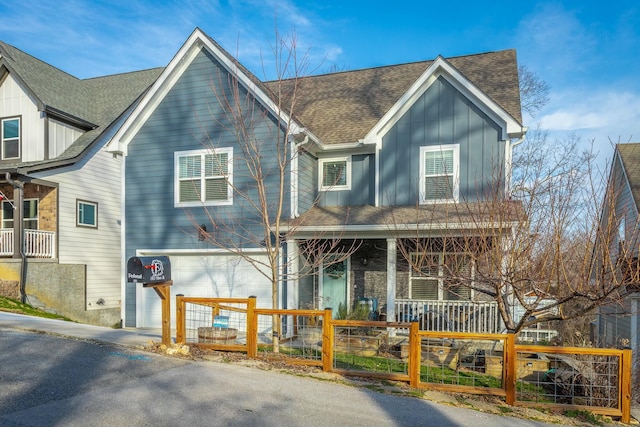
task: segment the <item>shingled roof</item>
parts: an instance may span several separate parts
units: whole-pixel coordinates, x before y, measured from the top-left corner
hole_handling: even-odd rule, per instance
[[[79,122],[83,122],[93,129],[84,133],[60,156],[54,159],[29,163],[3,164],[3,168],[9,169],[19,166],[45,166],[52,163],[57,163],[76,158],[110,127],[110,126],[160,75],[162,68],[151,69],[88,79],[79,79],[52,66],[4,42],[0,42],[0,76],[4,68],[19,81],[36,101],[39,109],[56,112]]]
[[[314,206],[299,217],[288,222],[287,227],[295,234],[309,232],[315,233],[319,229],[329,231],[346,231],[351,230],[357,233],[378,231],[387,234],[391,230],[398,232],[403,230],[415,234],[417,228],[426,227],[435,230],[441,230],[455,228],[476,228],[482,223],[498,227],[502,227],[510,223],[525,221],[526,215],[521,202],[504,200],[497,205],[493,202],[483,202],[456,204],[431,204],[415,206],[373,206],[369,205],[355,206]]]
[[[281,89],[282,93],[291,95],[294,91],[294,85],[298,85],[295,90],[296,102],[293,115],[298,120],[326,144],[357,142],[366,135],[435,60],[418,62],[306,77],[293,80],[267,82],[266,86],[274,93]],[[447,61],[521,124],[522,121],[516,55],[515,49],[448,58]]]
[[[633,198],[639,211],[640,211],[640,143],[626,143],[622,144],[617,144],[616,148],[620,155]]]

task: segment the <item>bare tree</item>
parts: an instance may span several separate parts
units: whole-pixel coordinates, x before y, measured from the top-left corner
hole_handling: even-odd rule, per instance
[[[521,108],[532,117],[535,117],[540,110],[549,102],[549,96],[550,86],[535,73],[529,69],[526,65],[520,65],[518,69],[519,85]]]
[[[343,262],[360,244],[356,240],[344,241],[339,234],[317,233],[284,248],[288,240],[295,238],[297,229],[306,224],[294,221],[291,204],[296,195],[296,175],[311,173],[300,164],[310,137],[298,124],[295,119],[300,80],[309,70],[308,54],[299,52],[295,33],[284,35],[276,32],[276,40],[271,53],[275,63],[276,80],[262,83],[236,61],[231,72],[221,72],[211,81],[211,89],[215,95],[215,101],[210,108],[209,116],[202,120],[206,136],[202,142],[210,154],[211,164],[205,165],[221,178],[218,183],[212,182],[206,190],[216,197],[216,191],[222,200],[233,197],[233,203],[228,206],[204,206],[205,218],[201,214],[203,208],[186,210],[199,236],[199,240],[237,255],[253,265],[257,271],[271,282],[272,307],[279,308],[279,289],[283,279],[296,280],[305,275],[316,274],[319,268]],[[280,328],[279,321],[274,317],[274,349],[276,352]],[[247,252],[247,248],[262,248],[260,256]],[[267,101],[257,99],[256,93],[264,93]],[[309,202],[308,209],[319,202],[317,198]],[[247,76],[249,80],[238,78],[240,74]],[[233,154],[227,149],[233,146]]]
[[[582,150],[577,136],[547,144],[547,133],[539,132],[523,146],[514,162],[517,166],[510,193],[503,193],[504,179],[497,173],[493,192],[478,194],[474,199],[435,208],[420,206],[416,208],[426,221],[445,224],[442,228],[459,231],[443,235],[418,232],[412,237],[403,236],[398,247],[413,273],[430,279],[437,270],[444,287],[445,299],[466,299],[495,301],[505,329],[516,332],[540,323],[582,318],[593,314],[596,308],[610,304],[619,304],[624,295],[640,283],[640,267],[637,262],[637,242],[628,240],[620,247],[618,233],[620,222],[615,206],[619,189],[610,188],[603,194],[609,175],[596,169],[592,150]],[[435,255],[445,256],[445,262],[438,262]],[[628,229],[637,230],[637,225],[627,224]],[[623,265],[620,260],[631,260]],[[605,262],[594,263],[597,258]]]

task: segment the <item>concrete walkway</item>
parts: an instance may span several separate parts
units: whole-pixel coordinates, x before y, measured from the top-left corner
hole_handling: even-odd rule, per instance
[[[139,329],[131,328],[117,329],[83,324],[54,319],[49,319],[5,312],[0,311],[0,327],[7,327],[24,330],[42,332],[70,337],[114,344],[131,347],[142,347],[149,343],[149,341],[158,342],[162,341],[161,331],[156,329]]]

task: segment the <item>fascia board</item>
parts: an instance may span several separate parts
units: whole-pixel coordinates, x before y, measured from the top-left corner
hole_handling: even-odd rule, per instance
[[[383,135],[408,111],[415,102],[435,81],[441,75],[458,90],[474,102],[477,107],[500,125],[503,131],[501,136],[503,140],[520,135],[523,131],[522,125],[493,100],[442,57],[438,57],[398,100],[394,105],[367,134],[364,139],[365,144],[380,144]]]
[[[415,236],[415,231],[451,231],[484,229],[487,230],[494,229],[499,230],[514,229],[522,224],[517,221],[509,222],[465,223],[453,224],[449,223],[441,224],[409,224],[387,225],[347,225],[325,226],[281,226],[279,231],[292,233],[297,237],[300,235],[318,235],[318,233],[329,233],[333,232],[342,233],[375,233],[396,234],[401,235],[408,232],[408,236]]]
[[[291,134],[309,132],[297,124],[275,104],[271,98],[237,67],[230,57],[211,41],[200,29],[196,28],[171,61],[129,117],[107,145],[106,150],[112,152],[120,152],[127,155],[127,146],[176,82],[199,53],[202,47],[206,48],[228,71],[237,77],[239,82],[243,85],[266,107],[283,122],[292,125],[290,130]]]

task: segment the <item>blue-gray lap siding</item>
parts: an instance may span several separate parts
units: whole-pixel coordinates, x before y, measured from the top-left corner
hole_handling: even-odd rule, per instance
[[[416,205],[419,195],[420,147],[456,144],[460,146],[460,184],[459,201],[480,201],[498,185],[504,188],[504,161],[505,142],[500,140],[500,127],[441,76],[439,77],[402,117],[395,124],[383,138],[380,162],[380,190],[381,204],[388,206]]]
[[[626,234],[631,240],[635,247],[630,249],[630,253],[637,253],[636,229],[638,221],[634,198],[630,190],[628,182],[620,157],[615,155],[611,176],[612,184],[615,197],[615,214],[611,214],[611,207],[605,201],[601,218],[601,229],[610,230],[613,235],[608,237],[605,243],[609,246],[608,251],[604,251],[604,254],[609,254],[612,258],[610,262],[616,265],[619,249],[618,226],[620,219],[625,217]],[[631,303],[627,297],[622,304],[614,304],[602,307],[599,311],[599,344],[610,346],[619,345],[621,339],[631,339],[631,315],[636,314],[631,312]],[[596,259],[597,265],[593,270],[597,271],[601,268],[602,260]],[[603,257],[603,251],[597,250],[597,256]]]
[[[204,208],[200,207],[188,208],[174,207],[174,153],[178,151],[198,150],[210,147],[233,147],[233,182],[242,191],[248,191],[254,201],[259,201],[255,185],[246,170],[238,140],[227,124],[227,111],[220,102],[222,92],[230,97],[228,72],[207,52],[201,51],[128,145],[125,176],[126,257],[134,256],[137,249],[206,249],[215,248],[210,243],[198,241],[195,224],[205,224],[209,232],[215,229]],[[256,108],[252,116],[251,128],[262,149],[262,166],[268,177],[268,198],[273,209],[278,200],[279,177],[275,161],[276,120],[260,108]],[[261,218],[245,199],[234,192],[233,206],[209,206],[205,209],[214,215],[216,223],[227,222],[243,228],[242,234],[246,240],[240,246],[257,247],[262,237]],[[126,303],[127,326],[135,326],[135,286],[127,286]],[[289,175],[287,172],[285,186],[284,215],[289,216]],[[245,100],[246,90],[238,97]]]

